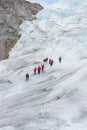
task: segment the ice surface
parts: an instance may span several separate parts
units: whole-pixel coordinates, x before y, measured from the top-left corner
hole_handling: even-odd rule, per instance
[[[22,23],[19,29],[19,33],[21,34],[21,37],[17,43],[11,51],[9,55],[9,59],[0,62],[0,130],[87,130],[87,12],[87,1],[75,0],[69,1],[71,0],[62,0],[50,5],[50,7],[45,9],[41,11],[37,14],[37,20],[31,21],[26,21]],[[51,58],[55,61],[52,67],[50,67],[49,62],[45,63],[45,70],[39,75],[34,75],[33,70],[35,66],[37,67],[43,65],[43,59],[47,57]],[[30,79],[26,83],[25,78],[25,74],[28,72],[30,75]],[[58,60],[59,56],[63,57],[62,58],[62,64]]]

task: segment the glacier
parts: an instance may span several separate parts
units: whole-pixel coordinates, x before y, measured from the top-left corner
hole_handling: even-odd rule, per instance
[[[70,0],[57,0],[59,1],[52,2],[49,7],[45,8],[37,14],[37,19],[32,21],[26,21],[21,24],[19,30],[20,38],[16,44],[12,49],[9,54],[9,58],[0,62],[0,130],[87,130],[87,12],[87,0]],[[47,57],[51,58],[55,61],[51,68],[48,62],[44,63],[45,69],[39,76],[38,74],[34,75],[33,68],[43,65],[43,59]],[[25,76],[28,71],[30,77],[29,81],[25,82]],[[60,55],[62,58],[62,63],[59,63],[58,58]]]

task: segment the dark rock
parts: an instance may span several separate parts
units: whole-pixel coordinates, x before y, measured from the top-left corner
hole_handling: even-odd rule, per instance
[[[7,58],[9,54],[9,52],[11,49],[16,43],[20,36],[19,37],[18,30],[20,25],[23,21],[27,20],[31,20],[35,19],[35,15],[42,9],[43,9],[43,7],[36,3],[25,2],[25,0],[0,0],[0,60],[3,59]]]

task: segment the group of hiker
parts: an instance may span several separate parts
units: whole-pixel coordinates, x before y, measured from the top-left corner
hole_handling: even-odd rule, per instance
[[[41,66],[35,67],[33,71],[34,71],[34,75],[38,74],[36,73],[40,74],[42,70],[43,73],[45,67],[43,63]],[[51,67],[52,66],[54,62],[53,59],[49,59],[49,63]],[[25,77],[26,77],[26,81],[30,80],[29,79],[29,74],[27,73]],[[43,62],[48,62],[48,58],[46,57],[47,58],[43,59]],[[61,55],[59,58],[59,63],[61,63]]]
[[[39,75],[42,69],[42,73],[44,70],[44,64],[41,65],[43,66],[39,66],[36,68],[35,66],[34,71],[34,75],[36,75],[36,71],[37,73],[37,70]],[[30,80],[29,79],[29,74],[27,72],[26,77],[26,81]]]
[[[49,59],[49,63],[51,67],[53,64],[53,59]],[[44,60],[43,58],[43,62],[47,62],[48,60],[47,56]]]
[[[39,75],[42,69],[43,72],[44,71],[44,67],[45,67],[43,63],[42,66],[38,66],[37,69],[35,66],[34,71],[35,76],[36,74],[37,70]]]

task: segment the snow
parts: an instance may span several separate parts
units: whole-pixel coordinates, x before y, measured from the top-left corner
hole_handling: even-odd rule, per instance
[[[31,21],[26,21],[22,23],[19,29],[19,33],[21,36],[17,43],[14,47],[9,54],[9,58],[0,62],[0,130],[61,130],[87,130],[87,16],[86,12],[87,8],[87,0],[82,1],[78,0],[77,1],[73,0],[72,1],[68,0],[62,0],[55,3],[51,4],[49,8],[46,8],[37,14],[37,20]],[[34,75],[33,72],[34,67],[42,66],[43,62],[43,59],[47,57],[51,58],[55,61],[52,67],[50,67],[49,62],[45,63],[45,70],[39,74]],[[30,77],[29,81],[25,81],[25,75],[28,71]],[[63,57],[62,58],[62,64],[58,60],[59,56]]]

